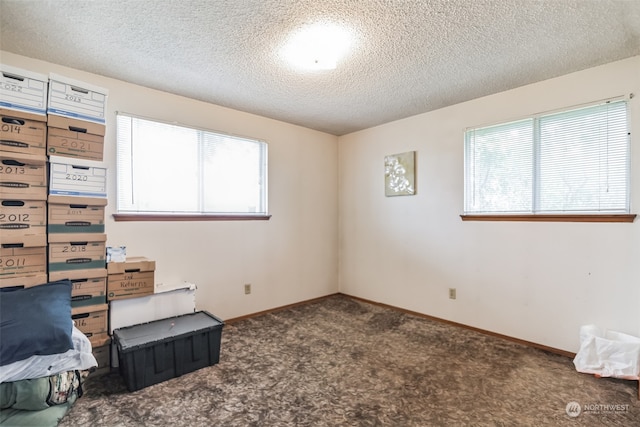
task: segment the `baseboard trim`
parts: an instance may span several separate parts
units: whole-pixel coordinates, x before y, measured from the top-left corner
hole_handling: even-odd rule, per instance
[[[573,359],[576,354],[571,352],[520,339],[475,327],[425,314],[378,302],[340,292],[335,293],[278,307],[233,318],[224,320],[227,325],[232,323],[284,310],[317,302],[331,297],[337,295],[341,295],[355,300],[385,308],[394,310],[415,316],[459,327],[483,334],[499,338],[516,343]]]
[[[270,309],[241,316],[229,319],[225,319],[224,322],[228,324],[260,316],[267,314],[273,313],[292,308],[309,304],[323,300],[333,296],[340,295],[340,292],[331,294],[315,298],[294,303]],[[344,295],[348,297],[348,295]]]
[[[459,323],[429,315],[378,302],[342,293],[338,293],[338,294],[357,300],[374,305],[399,311],[408,314],[427,319],[455,326],[491,336],[503,339],[523,345],[570,358],[574,358],[576,354],[571,352],[555,348],[509,336]]]

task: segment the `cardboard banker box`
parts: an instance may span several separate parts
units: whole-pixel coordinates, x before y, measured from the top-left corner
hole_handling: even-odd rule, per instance
[[[106,191],[107,169],[99,162],[78,158],[73,159],[57,156],[49,156],[49,176],[50,180],[49,191],[50,195],[90,197],[107,197]]]
[[[101,268],[104,269],[105,263],[105,251],[106,235],[98,233],[60,234],[49,233],[48,237],[49,245],[49,273],[65,270],[75,270]]]
[[[49,78],[47,113],[67,117],[104,124],[106,116],[106,106],[108,91],[105,89],[63,76],[52,73],[50,73]]]
[[[5,243],[9,242],[10,238],[35,235],[45,235],[47,222],[46,213],[46,202],[43,200],[13,200],[2,199],[0,202],[0,243]]]
[[[44,244],[37,239],[38,236],[27,238],[26,237],[24,243],[3,243],[0,248],[0,279],[37,275],[46,275],[47,271],[47,252],[46,241]]]
[[[106,303],[106,282],[107,272],[106,268],[94,268],[90,269],[53,271],[49,272],[49,281],[55,281],[69,279],[72,283],[71,306],[76,307],[104,304]]]
[[[129,257],[126,262],[111,262],[107,264],[108,279],[107,282],[107,300],[113,300],[131,298],[153,294],[155,287],[154,277],[155,265],[155,261],[149,260],[143,257]]]
[[[0,64],[0,106],[9,109],[29,113],[34,115],[43,116],[46,112],[47,106],[48,76],[4,64]]]
[[[98,347],[92,345],[93,349],[92,353],[96,359],[98,365],[96,369],[92,374],[93,376],[97,376],[105,374],[110,372],[111,368],[110,357],[110,346],[109,344]]]
[[[26,113],[16,112],[0,108],[0,150],[7,152],[11,152],[21,154],[31,154],[41,156],[46,156],[46,123],[43,118]]]
[[[64,117],[53,115],[49,117],[47,132],[47,151],[49,155],[61,156],[101,161],[103,160],[104,144],[105,126],[100,124]]]
[[[76,327],[88,337],[104,334],[108,331],[107,317],[108,305],[106,304],[97,305],[72,308],[72,318]]]
[[[47,196],[47,177],[46,156],[41,156],[30,154],[19,154],[0,151],[0,196],[4,199],[14,198],[22,200],[26,199],[33,200],[46,200]]]
[[[55,196],[53,195],[48,197],[48,220],[47,229],[49,233],[104,233],[105,229],[105,207],[107,204],[107,198],[94,198],[71,196]]]

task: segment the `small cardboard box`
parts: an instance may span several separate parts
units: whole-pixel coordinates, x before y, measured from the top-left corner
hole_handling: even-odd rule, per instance
[[[0,278],[12,278],[37,275],[46,275],[47,271],[47,249],[46,245],[42,245],[40,236],[30,236],[23,239],[23,243],[2,243],[0,246]]]
[[[110,357],[110,345],[108,344],[97,347],[98,346],[92,346],[93,354],[98,364],[96,370],[90,375],[95,376],[103,375],[110,372],[111,368]]]
[[[104,145],[105,125],[59,116],[49,116],[47,132],[47,154],[53,155],[101,161],[103,160]]]
[[[7,277],[0,277],[0,288],[16,287],[17,288],[26,288],[47,283],[48,283],[47,276],[46,274],[34,274],[36,275],[21,276],[19,275]]]
[[[50,176],[49,195],[55,195],[106,198],[107,174],[106,167],[93,161],[82,159],[73,159],[55,156],[51,156],[49,160],[50,162]]]
[[[108,90],[90,84],[52,73],[49,74],[49,92],[47,109],[47,113],[57,115],[95,122],[104,124],[106,115],[106,105]]]
[[[48,220],[47,229],[49,233],[104,233],[105,229],[105,207],[107,204],[107,198],[91,198],[71,196],[60,196],[50,195],[48,198]]]
[[[22,113],[0,108],[0,151],[22,154],[31,154],[39,156],[46,156],[46,123],[42,120],[46,118],[27,113]],[[33,120],[34,117],[41,120]]]
[[[88,337],[91,337],[95,335],[107,333],[108,330],[107,319],[108,304],[97,305],[72,308],[72,318],[75,323],[76,327]]]
[[[154,275],[155,267],[155,262],[142,257],[129,257],[126,262],[111,262],[107,264],[108,277],[107,288],[107,296],[108,300],[114,300],[138,297],[153,294],[155,289]]]
[[[106,235],[97,233],[67,234],[48,234],[49,248],[49,272],[54,272],[66,270],[78,270],[100,268],[105,268],[105,257]]]
[[[0,64],[0,107],[42,115],[46,114],[47,104],[48,80],[47,76],[3,64]]]
[[[46,213],[46,202],[42,200],[3,200],[0,201],[0,233],[0,243],[7,243],[16,238],[33,235],[45,235],[47,226]]]
[[[101,333],[99,334],[95,334],[90,337],[88,337],[91,344],[93,348],[99,347],[111,344],[111,338],[109,334],[107,333]]]
[[[47,196],[47,183],[46,156],[41,156],[29,154],[8,153],[0,150],[0,198],[5,199],[13,198],[18,199],[41,200],[46,200]]]
[[[78,307],[90,305],[106,304],[106,282],[107,272],[105,268],[95,268],[93,269],[88,269],[50,272],[49,277],[49,281],[55,281],[68,279],[72,282],[71,307]]]

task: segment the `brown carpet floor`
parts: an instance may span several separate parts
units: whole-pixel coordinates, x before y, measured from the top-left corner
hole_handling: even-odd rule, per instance
[[[468,426],[588,426],[603,425],[640,426],[640,404],[637,397],[638,382],[606,378],[598,379],[593,376],[576,372],[571,359],[524,346],[506,340],[336,295],[316,302],[228,324],[223,329],[219,364],[130,393],[117,372],[90,379],[86,393],[60,423],[60,427],[83,426]],[[570,417],[565,409],[572,402],[578,403],[582,411],[577,417]]]

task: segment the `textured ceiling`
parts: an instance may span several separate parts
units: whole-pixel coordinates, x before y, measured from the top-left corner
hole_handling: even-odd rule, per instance
[[[497,92],[640,54],[640,0],[236,0],[0,0],[0,49],[86,71],[335,134],[341,135]],[[278,54],[289,35],[299,27],[320,22],[342,24],[355,36],[351,49],[334,70],[303,72],[293,69]]]

